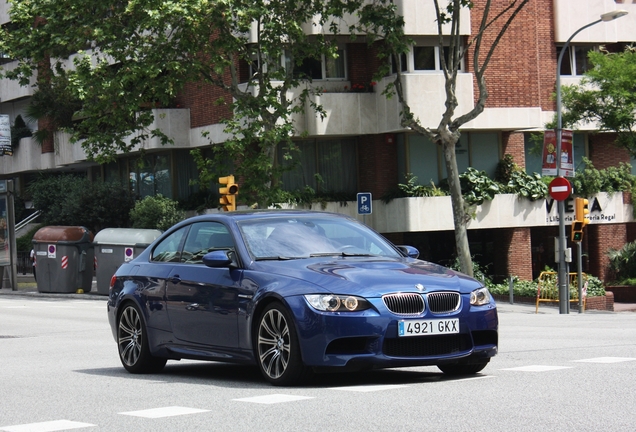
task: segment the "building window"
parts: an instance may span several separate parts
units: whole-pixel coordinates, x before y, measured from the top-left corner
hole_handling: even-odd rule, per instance
[[[436,61],[436,47],[427,47],[429,46],[419,47],[417,46],[413,48],[414,70],[434,70],[439,69],[439,62]]]
[[[398,140],[399,145],[404,147],[403,165],[399,167],[399,179],[402,183],[407,173],[415,175],[418,179],[419,184],[429,186],[433,184],[438,185],[440,181],[447,177],[445,164],[443,158],[443,151],[442,147],[432,142],[423,136],[415,134],[408,134],[405,140]],[[459,173],[465,172],[469,166],[480,171],[484,171],[493,179],[500,159],[500,143],[499,134],[495,132],[479,133],[463,132],[456,146],[456,156]]]
[[[590,67],[588,56],[589,52],[598,48],[595,46],[571,45],[567,47],[567,51],[563,56],[561,66],[560,75],[565,76],[579,76],[584,74]],[[563,48],[564,47],[557,47],[557,61]]]
[[[343,167],[356,167],[356,141],[352,139],[340,139],[338,140],[309,140],[296,143],[299,148],[299,152],[294,154],[294,160],[297,164],[293,170],[285,172],[282,177],[283,189],[289,191],[301,190],[308,186],[320,193],[355,193],[357,189],[357,169],[343,169]],[[284,165],[282,145],[278,148],[278,163]]]
[[[412,51],[413,57],[413,71],[442,71],[442,64],[441,59],[444,55],[444,60],[448,62],[450,48],[446,46],[441,49],[439,46],[414,46]],[[460,65],[459,71],[463,70],[463,65]]]
[[[403,72],[407,72],[408,68],[407,69],[408,64],[407,55],[403,53],[399,55],[400,71]],[[391,74],[393,74],[397,73],[397,69],[395,59],[393,55],[389,58],[391,58]]]
[[[321,55],[320,59],[314,58],[305,58],[300,65],[294,65],[294,76],[301,79],[322,80],[337,79],[341,80],[346,78],[346,53],[344,49],[337,49],[337,57],[334,58]],[[290,67],[290,59],[286,56],[284,63],[286,67]]]
[[[149,196],[161,195],[168,198],[172,198],[170,154],[148,154],[141,158],[136,158],[129,161],[129,178],[132,191],[141,198]]]

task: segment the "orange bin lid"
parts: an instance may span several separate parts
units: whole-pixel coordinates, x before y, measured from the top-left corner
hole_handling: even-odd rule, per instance
[[[46,242],[50,243],[59,242],[71,242],[75,243],[88,242],[92,242],[94,237],[92,233],[87,228],[80,226],[47,226],[38,230],[33,237],[33,241],[40,242]]]

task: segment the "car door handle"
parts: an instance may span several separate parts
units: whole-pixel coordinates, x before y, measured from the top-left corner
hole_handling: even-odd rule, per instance
[[[181,282],[181,279],[179,275],[174,275],[168,279],[168,281],[174,284],[177,284]]]

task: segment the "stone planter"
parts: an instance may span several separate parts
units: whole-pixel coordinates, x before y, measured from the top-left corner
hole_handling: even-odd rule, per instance
[[[606,296],[602,296],[588,297],[586,301],[586,310],[614,311],[614,296],[612,292],[606,292]],[[536,297],[514,296],[513,300],[515,304],[527,304],[536,305]],[[498,303],[509,303],[509,295],[492,295]],[[558,302],[552,303],[542,303],[539,307],[558,307]],[[571,302],[571,310],[577,310],[577,304]]]
[[[614,301],[618,303],[636,303],[636,286],[617,285],[615,286],[606,286],[606,291],[612,292],[614,296]]]

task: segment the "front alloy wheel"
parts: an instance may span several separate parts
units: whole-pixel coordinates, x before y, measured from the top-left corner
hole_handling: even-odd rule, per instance
[[[259,319],[255,345],[258,365],[266,380],[275,385],[283,385],[298,384],[308,375],[309,371],[302,362],[297,335],[289,314],[281,303],[272,303],[266,307]]]
[[[161,371],[165,365],[167,360],[155,357],[150,354],[149,345],[145,326],[140,313],[137,307],[131,303],[125,305],[118,319],[117,334],[117,342],[120,359],[125,369],[132,373],[155,373]]]

